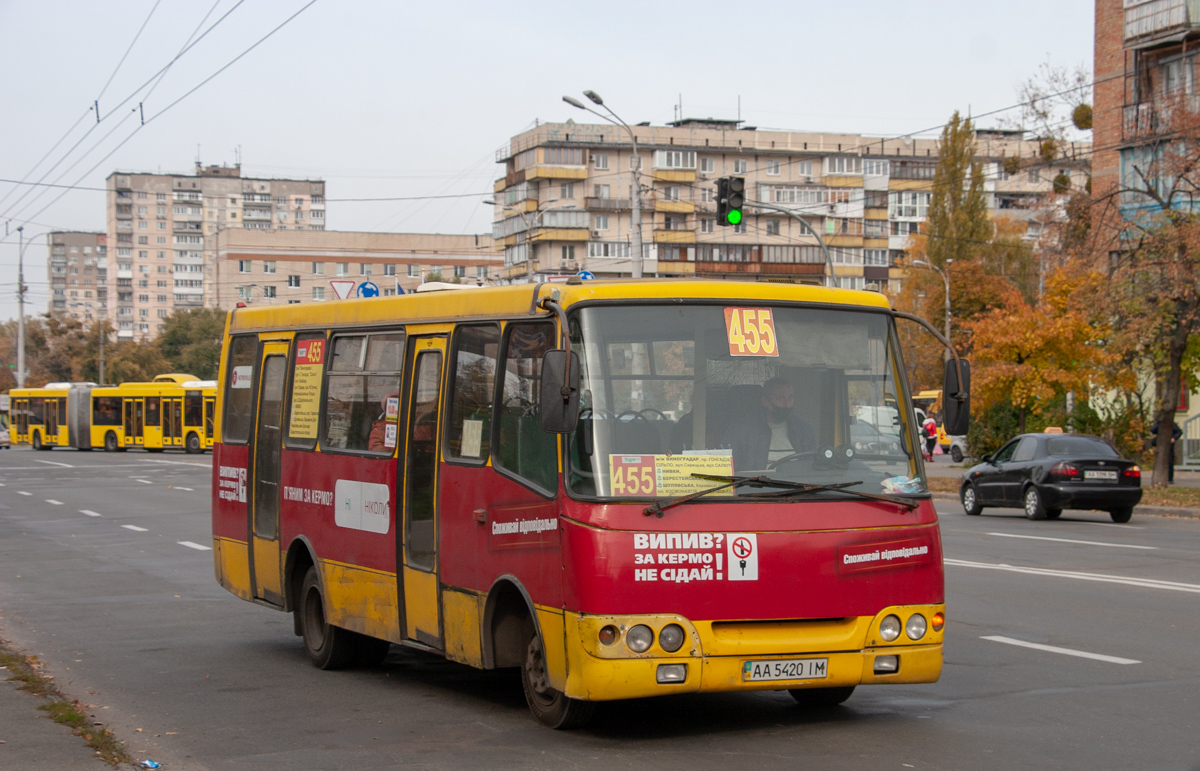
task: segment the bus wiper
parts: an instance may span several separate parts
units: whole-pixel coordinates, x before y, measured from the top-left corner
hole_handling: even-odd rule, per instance
[[[762,499],[786,498],[791,496],[826,491],[839,491],[858,497],[902,505],[911,510],[918,507],[919,503],[907,498],[882,494],[874,494],[846,489],[863,482],[859,481],[830,484],[805,484],[763,476],[724,476],[693,473],[692,477],[723,484],[646,507],[643,511],[644,515],[662,517],[665,510],[724,489],[734,489],[743,485],[754,485],[787,488],[783,490],[760,493],[750,493],[747,497]]]

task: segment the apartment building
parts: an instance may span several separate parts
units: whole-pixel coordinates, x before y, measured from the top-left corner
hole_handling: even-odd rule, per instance
[[[66,315],[88,323],[104,317],[107,312],[107,275],[106,234],[93,232],[57,231],[48,233],[47,277],[50,289],[48,311],[52,314]]]
[[[1162,147],[1162,135],[1168,130],[1173,112],[1181,107],[1193,112],[1200,111],[1200,91],[1196,87],[1196,54],[1200,47],[1200,3],[1186,0],[1097,0],[1095,13],[1094,136],[1094,192],[1098,197],[1123,183],[1125,187],[1138,187],[1136,166],[1146,170]]]
[[[664,126],[634,125],[639,158],[635,163],[628,134],[618,126],[565,123],[547,123],[515,136],[495,154],[505,173],[495,184],[493,235],[504,256],[503,280],[516,281],[586,270],[601,276],[630,276],[634,185],[640,185],[644,275],[820,282],[828,269],[813,229],[829,249],[837,284],[850,288],[894,289],[904,271],[896,267],[911,234],[921,231],[929,205],[937,159],[937,140],[914,138],[884,139],[860,135],[761,130],[731,120],[685,119]],[[1041,145],[1014,131],[978,131],[976,137],[992,214],[1028,223],[1027,238],[1036,239],[1056,177],[1086,178],[1090,146],[1084,143],[1070,145],[1050,164],[1040,160]],[[729,175],[746,178],[746,217],[739,226],[723,227],[715,219],[716,180]],[[785,213],[755,205],[757,201],[785,208]]]
[[[491,235],[454,235],[363,232],[232,229],[224,233],[217,254],[214,305],[230,310],[240,302],[254,305],[336,301],[339,289],[351,298],[378,290],[380,297],[411,292],[428,277],[474,284],[492,283],[503,262],[503,255],[494,248]]]
[[[202,166],[198,163],[193,175],[114,172],[107,179],[106,205],[108,274],[113,285],[107,304],[107,313],[119,338],[150,339],[159,333],[164,320],[176,310],[217,306],[217,257],[231,234],[246,231],[320,231],[325,229],[325,183],[320,180],[267,179],[242,177],[240,166]]]

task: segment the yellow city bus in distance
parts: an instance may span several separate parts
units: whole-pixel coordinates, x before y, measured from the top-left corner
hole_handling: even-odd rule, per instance
[[[43,388],[19,388],[10,390],[12,423],[11,441],[15,444],[31,444],[34,449],[49,449],[56,446],[69,446],[69,435],[67,424],[67,406],[68,394],[75,383],[48,383]]]
[[[181,382],[180,387],[184,389],[184,413],[185,449],[189,452],[200,452],[213,447],[217,380],[189,380]],[[193,433],[198,444],[193,448]],[[198,432],[192,432],[193,427],[201,430]]]
[[[196,376],[184,373],[166,373],[155,376],[152,381],[154,383],[173,383],[177,385],[181,385],[185,383],[193,382],[197,382]]]
[[[181,376],[160,376],[150,383],[123,383],[114,389],[122,402],[121,446],[127,449],[133,447],[159,452],[167,448],[184,449],[190,452],[200,452],[205,448],[206,434],[204,422],[203,388],[184,389],[180,383],[198,384],[205,381],[198,381],[191,375]],[[215,383],[211,389],[215,407]],[[187,379],[177,381],[175,377]]]

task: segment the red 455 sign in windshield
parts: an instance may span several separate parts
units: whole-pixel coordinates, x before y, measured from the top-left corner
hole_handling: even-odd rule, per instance
[[[738,308],[726,307],[724,313],[730,356],[769,356],[776,357],[780,354],[771,308]]]

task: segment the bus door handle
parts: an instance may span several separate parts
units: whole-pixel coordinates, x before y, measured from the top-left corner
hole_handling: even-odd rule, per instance
[[[486,523],[487,517],[487,513],[486,509],[479,508],[473,511],[473,516],[476,522],[481,524]]]

